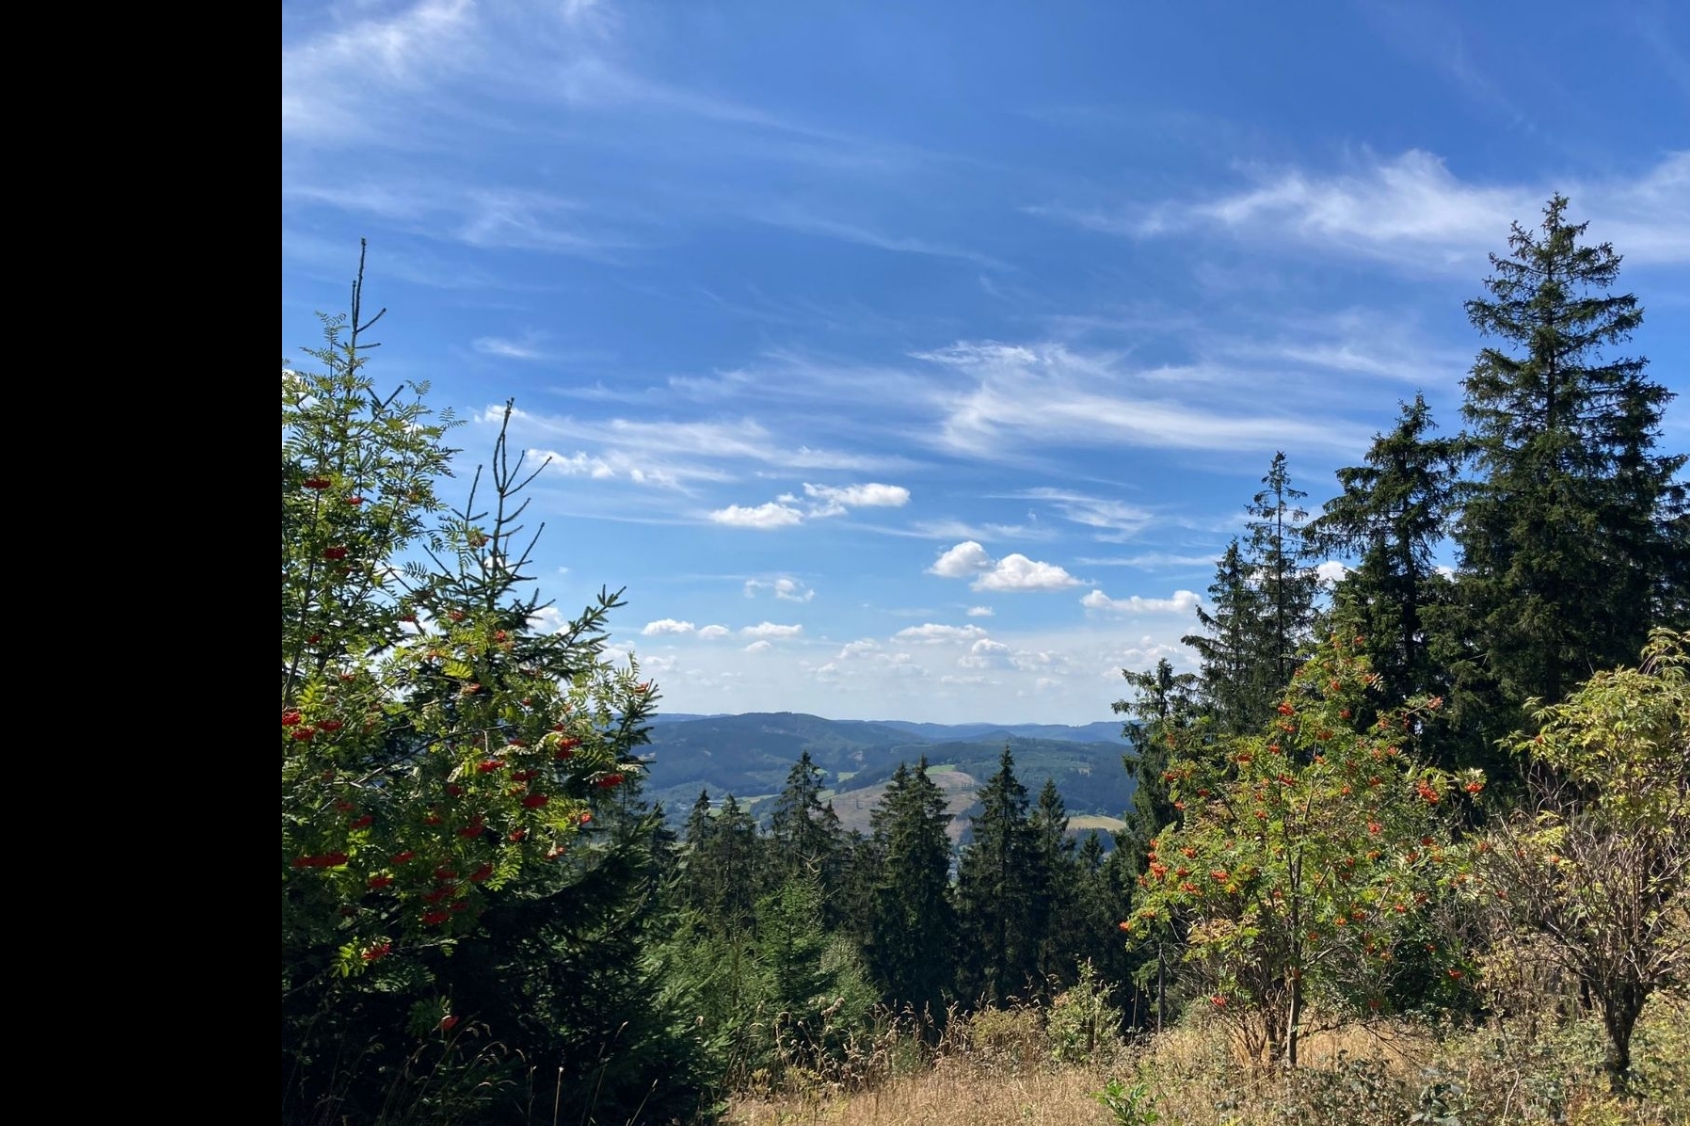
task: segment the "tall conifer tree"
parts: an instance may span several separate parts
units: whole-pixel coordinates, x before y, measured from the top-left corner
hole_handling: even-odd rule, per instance
[[[958,897],[965,942],[965,990],[970,997],[998,1003],[1021,990],[1037,975],[1037,937],[1033,907],[1034,873],[1036,853],[1028,811],[1028,791],[1014,774],[1012,751],[1007,743],[1000,758],[1000,767],[979,793],[980,812],[972,818],[973,842],[963,852],[959,866]]]
[[[1123,669],[1123,675],[1136,692],[1134,699],[1114,702],[1113,711],[1132,716],[1122,731],[1133,749],[1123,756],[1123,765],[1135,784],[1131,808],[1126,812],[1124,825],[1116,839],[1135,875],[1143,872],[1150,840],[1176,816],[1165,777],[1179,733],[1189,726],[1196,717],[1198,676],[1188,673],[1176,673],[1164,657],[1153,670],[1137,673]]]
[[[1288,684],[1298,662],[1298,649],[1309,639],[1314,615],[1314,602],[1318,589],[1318,575],[1306,562],[1305,522],[1309,514],[1299,504],[1308,494],[1292,486],[1284,452],[1277,452],[1249,508],[1249,565],[1259,597],[1258,639],[1255,660],[1261,670],[1256,675],[1270,701]],[[1259,723],[1261,714],[1251,719]]]
[[[868,962],[886,998],[895,1004],[904,1003],[939,1015],[954,983],[956,923],[949,882],[951,849],[946,829],[951,819],[943,793],[928,775],[925,757],[913,771],[901,763],[873,816],[873,842],[882,862],[872,901],[872,936]]]
[[[1431,437],[1435,424],[1423,396],[1417,394],[1412,404],[1403,403],[1397,424],[1389,433],[1376,435],[1363,464],[1338,470],[1341,494],[1325,504],[1323,514],[1310,525],[1311,542],[1325,550],[1357,560],[1334,591],[1336,617],[1365,638],[1364,649],[1382,680],[1383,699],[1392,705],[1415,695],[1440,691],[1447,685],[1429,655],[1427,613],[1448,600],[1452,585],[1436,569],[1433,553],[1446,534],[1453,510],[1461,453],[1458,439]]]
[[[1548,202],[1537,230],[1514,224],[1506,256],[1492,255],[1486,296],[1465,304],[1471,323],[1500,346],[1482,349],[1465,384],[1465,415],[1477,468],[1458,528],[1466,601],[1493,677],[1507,699],[1558,701],[1595,669],[1620,665],[1643,644],[1651,622],[1682,610],[1683,530],[1684,484],[1675,478],[1686,457],[1656,454],[1662,412],[1673,393],[1645,377],[1646,360],[1615,354],[1643,321],[1635,295],[1612,293],[1622,259],[1609,244],[1583,244],[1586,225],[1566,222],[1567,200],[1558,194]]]
[[[1258,629],[1263,603],[1237,540],[1231,541],[1218,563],[1214,582],[1209,588],[1209,606],[1197,606],[1196,613],[1202,632],[1181,637],[1181,642],[1197,651],[1201,662],[1200,679],[1205,710],[1222,732],[1241,733],[1250,729],[1271,704],[1274,695],[1264,679],[1258,658]]]

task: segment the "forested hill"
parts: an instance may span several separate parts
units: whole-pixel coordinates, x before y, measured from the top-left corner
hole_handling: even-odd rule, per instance
[[[798,713],[750,713],[703,717],[671,718],[652,727],[646,793],[651,800],[663,802],[672,819],[683,816],[703,789],[717,799],[731,793],[747,804],[778,794],[794,764],[805,751],[823,772],[828,789],[843,796],[885,782],[900,763],[926,757],[934,767],[950,766],[981,781],[990,776],[1006,743],[1014,750],[1019,774],[1036,788],[1047,776],[1055,781],[1071,813],[1119,817],[1130,801],[1132,785],[1120,762],[1126,748],[1119,721],[1103,721],[1081,726],[964,724],[948,725],[891,721],[839,721]]]

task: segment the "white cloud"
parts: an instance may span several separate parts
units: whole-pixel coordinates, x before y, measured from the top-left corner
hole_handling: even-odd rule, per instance
[[[688,482],[697,480],[716,481],[727,479],[727,475],[706,467],[679,463],[665,463],[650,459],[638,458],[614,449],[595,456],[579,450],[572,454],[547,449],[531,448],[526,453],[532,465],[544,464],[546,473],[556,472],[573,477],[585,477],[595,480],[624,480],[637,484],[688,492]]]
[[[995,612],[992,607],[986,606],[972,606],[966,612],[967,617],[993,617]]]
[[[671,460],[688,457],[727,461],[750,461],[787,469],[852,471],[907,465],[906,459],[871,457],[800,445],[795,447],[783,446],[769,430],[752,418],[684,422],[618,418],[575,418],[570,416],[533,414],[519,409],[512,412],[513,424],[528,432],[596,444],[646,457]],[[490,405],[481,416],[496,421],[504,414],[504,403]]]
[[[1078,562],[1087,566],[1122,566],[1146,570],[1165,568],[1187,568],[1201,566],[1206,567],[1217,561],[1213,553],[1206,554],[1184,555],[1165,552],[1148,552],[1126,557],[1081,557]]]
[[[1334,583],[1343,578],[1349,569],[1344,563],[1334,560],[1330,560],[1320,563],[1316,568],[1317,575],[1323,582]]]
[[[498,337],[481,337],[472,341],[472,347],[476,352],[500,358],[533,361],[545,359],[545,354],[526,342],[520,342]]]
[[[1255,371],[1131,368],[1122,354],[1079,352],[1057,342],[1023,346],[965,341],[935,352],[917,353],[917,358],[947,366],[972,379],[973,385],[959,391],[935,392],[943,415],[933,440],[942,448],[995,462],[1015,458],[1021,446],[1217,450],[1232,453],[1278,450],[1287,446],[1348,452],[1365,446],[1366,430],[1327,418],[1315,419],[1291,409],[1291,404],[1240,400],[1237,389],[1262,387],[1266,377]],[[1111,526],[1117,533],[1136,523],[1136,512],[1087,508],[1073,501],[1073,515]],[[1229,393],[1219,398],[1202,384],[1223,384]],[[1232,413],[1222,413],[1216,403],[1238,402]]]
[[[977,525],[954,519],[917,522],[906,528],[898,529],[897,533],[921,538],[992,541],[1021,540],[1048,540],[1056,537],[1056,531],[1032,525],[1011,525],[996,523]]]
[[[641,631],[643,636],[676,635],[692,634],[697,631],[693,622],[666,618],[647,623]]]
[[[1122,502],[1054,488],[1037,488],[1013,495],[1021,498],[1047,501],[1055,506],[1060,514],[1070,521],[1099,530],[1098,540],[1108,542],[1119,542],[1140,531],[1151,522],[1152,516],[1148,510]]]
[[[1183,613],[1191,611],[1199,605],[1201,600],[1197,594],[1188,590],[1177,590],[1170,599],[1146,598],[1135,595],[1125,599],[1112,599],[1099,590],[1093,590],[1080,600],[1084,608],[1118,614],[1168,613]]]
[[[345,139],[375,128],[365,112],[384,95],[419,90],[446,74],[462,71],[479,53],[474,42],[475,8],[468,0],[425,0],[387,19],[370,19],[283,49],[282,57],[282,130],[285,135],[318,139]]]
[[[927,572],[951,579],[976,576],[970,588],[979,591],[1018,592],[1059,590],[1083,584],[1058,565],[1033,560],[1018,552],[995,561],[977,541],[965,541],[944,552]]]
[[[806,483],[802,486],[806,495],[816,501],[809,514],[814,518],[844,514],[849,508],[864,507],[901,507],[907,504],[911,494],[906,487],[875,483],[859,484],[840,487],[822,486]]]
[[[822,518],[842,515],[853,507],[897,507],[908,503],[910,493],[905,487],[874,483],[834,487],[805,483],[803,489],[810,502],[807,509],[799,509],[800,499],[791,493],[779,495],[774,501],[753,507],[735,505],[709,513],[711,520],[728,525],[768,529],[798,525],[808,518]]]
[[[745,647],[744,651],[750,653],[758,653],[766,651],[772,648],[771,642],[767,640],[759,640],[753,642]]]
[[[929,573],[949,578],[962,578],[988,569],[993,566],[993,561],[982,545],[974,541],[966,541],[956,545],[944,552],[932,566],[927,569]]]
[[[982,575],[971,585],[972,589],[1006,592],[1056,591],[1084,584],[1060,566],[1034,560],[1015,552],[999,560],[994,568]]]
[[[727,637],[731,632],[728,628],[721,625],[712,624],[699,628],[697,636],[702,639],[709,640],[715,640]]]
[[[976,626],[955,626],[933,623],[928,623],[918,626],[909,627],[899,631],[895,636],[895,640],[925,644],[937,644],[963,642],[986,637],[986,631]]]
[[[709,512],[710,521],[730,526],[767,530],[796,525],[802,522],[804,516],[798,510],[776,502],[770,502],[754,507],[731,505],[726,508]]]
[[[554,606],[546,606],[539,609],[528,618],[530,626],[537,631],[550,634],[562,632],[569,624],[564,615]]]
[[[957,660],[957,666],[967,668],[1010,668],[1010,646],[983,637],[971,646],[969,653]]]
[[[1436,154],[1411,149],[1394,158],[1366,154],[1348,170],[1324,174],[1289,168],[1248,170],[1256,182],[1242,191],[1202,201],[1167,202],[1146,210],[1109,211],[1048,208],[1035,210],[1113,234],[1148,237],[1200,228],[1220,229],[1246,238],[1291,239],[1340,251],[1420,267],[1465,269],[1484,260],[1486,252],[1501,251],[1512,222],[1530,226],[1553,189],[1550,185],[1478,183],[1459,179]],[[1591,223],[1591,237],[1620,245],[1631,262],[1674,263],[1690,262],[1690,152],[1677,150],[1640,176],[1558,185]]]
[[[760,591],[770,591],[777,599],[801,603],[812,602],[816,591],[800,581],[788,576],[780,576],[770,580],[748,579],[744,585],[744,595],[749,598],[756,597]]]
[[[840,651],[837,659],[846,659],[853,656],[877,652],[880,648],[879,643],[873,639],[866,638],[853,641],[845,644]]]
[[[775,624],[766,621],[758,625],[745,627],[739,631],[742,636],[757,638],[789,639],[799,636],[804,628],[800,625],[789,625]]]

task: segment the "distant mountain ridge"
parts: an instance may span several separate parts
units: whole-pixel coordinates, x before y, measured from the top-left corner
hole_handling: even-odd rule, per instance
[[[1035,795],[1048,776],[1055,781],[1072,813],[1115,817],[1130,803],[1132,785],[1120,763],[1122,723],[1110,720],[1075,726],[1036,724],[939,724],[898,721],[831,720],[802,712],[659,716],[651,731],[646,791],[650,798],[663,802],[671,819],[679,821],[704,789],[717,801],[730,793],[756,808],[780,791],[791,768],[805,751],[823,772],[827,786],[856,810],[866,793],[875,793],[901,762],[914,762],[925,755],[933,767],[949,767],[982,782],[996,770],[998,757],[1007,742],[1015,755],[1017,775]],[[972,792],[959,792],[954,800],[966,804]]]

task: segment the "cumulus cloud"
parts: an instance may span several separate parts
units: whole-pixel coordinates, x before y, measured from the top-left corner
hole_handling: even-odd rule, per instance
[[[1081,605],[1088,609],[1120,614],[1166,613],[1183,613],[1191,611],[1199,605],[1201,600],[1197,594],[1188,590],[1177,590],[1171,598],[1145,598],[1135,595],[1125,599],[1113,599],[1100,590],[1093,590],[1081,599]]]
[[[1004,668],[1010,666],[1010,647],[987,638],[983,638],[974,642],[967,654],[957,660],[957,666],[967,668]]]
[[[777,624],[765,621],[757,625],[744,627],[739,631],[742,636],[766,639],[785,639],[794,638],[801,635],[803,627],[797,624],[789,625]]]
[[[922,625],[909,627],[901,630],[895,635],[895,639],[907,642],[927,644],[938,644],[968,641],[986,637],[986,631],[976,626],[955,626],[933,623],[927,623]]]
[[[734,505],[710,513],[710,520],[728,525],[766,529],[795,526],[807,520],[838,516],[858,507],[900,507],[908,503],[911,494],[906,487],[877,483],[855,484],[844,486],[826,486],[804,483],[803,488],[807,503],[790,493],[780,495],[773,501],[755,506]]]
[[[928,570],[929,573],[949,578],[962,578],[991,568],[994,562],[980,543],[971,540],[957,544],[943,553]]]
[[[993,617],[995,612],[991,606],[971,606],[966,612],[967,617]]]
[[[780,576],[770,580],[751,579],[744,583],[744,593],[746,597],[756,597],[761,591],[769,591],[779,600],[806,603],[814,599],[815,591],[800,581],[787,576]]]
[[[838,655],[838,659],[845,659],[853,656],[877,652],[880,648],[879,643],[873,639],[865,638],[847,643],[843,646]]]
[[[772,648],[771,642],[766,640],[757,640],[746,646],[744,651],[750,653],[755,653],[767,651]]]
[[[813,517],[835,516],[857,507],[901,507],[907,504],[911,494],[906,487],[877,483],[855,484],[841,487],[823,486],[806,483],[802,486],[806,496],[816,502],[809,514]]]
[[[697,630],[693,622],[666,618],[647,623],[640,632],[645,636],[674,635],[692,634]]]
[[[1315,568],[1318,576],[1323,582],[1334,583],[1343,578],[1349,569],[1344,563],[1334,560],[1329,560],[1321,563]]]
[[[538,632],[553,634],[562,632],[569,624],[566,618],[555,606],[547,606],[539,609],[528,618],[530,626]]]
[[[713,624],[700,628],[697,635],[702,639],[709,640],[715,640],[727,637],[732,632],[726,627],[721,625]]]
[[[1084,584],[1058,565],[1033,560],[1019,553],[1013,553],[995,561],[977,541],[965,541],[944,552],[928,569],[929,573],[948,578],[975,577],[970,589],[979,591],[1016,592],[1060,590]]]
[[[709,513],[710,521],[729,526],[768,530],[796,525],[802,522],[804,516],[799,510],[778,502],[770,502],[750,507],[732,505]]]
[[[1033,560],[1019,553],[1013,553],[998,561],[993,569],[981,575],[972,585],[972,589],[1003,592],[1056,591],[1084,584],[1060,566]]]

